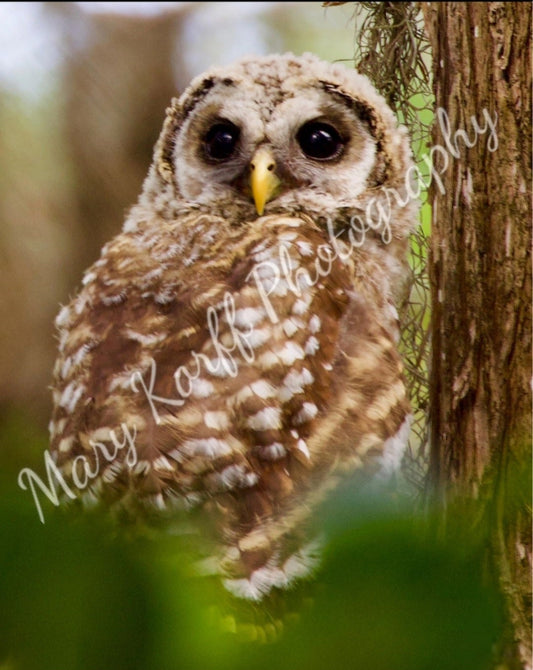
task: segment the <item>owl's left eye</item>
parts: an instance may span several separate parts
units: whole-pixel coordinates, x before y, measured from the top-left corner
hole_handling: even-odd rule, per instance
[[[298,131],[296,138],[303,152],[310,158],[317,160],[329,160],[335,158],[340,155],[345,144],[339,133],[334,127],[329,124],[317,121],[311,121],[304,124]]]
[[[213,161],[223,161],[229,159],[235,152],[238,142],[240,134],[240,129],[230,122],[224,121],[215,124],[209,129],[204,138],[204,147],[207,158]]]

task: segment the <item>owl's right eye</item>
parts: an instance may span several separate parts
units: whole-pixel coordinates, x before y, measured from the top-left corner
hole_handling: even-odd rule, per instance
[[[209,160],[217,162],[227,160],[232,157],[235,152],[238,142],[240,134],[240,129],[230,122],[220,122],[215,124],[209,129],[204,138],[204,147],[206,156]]]

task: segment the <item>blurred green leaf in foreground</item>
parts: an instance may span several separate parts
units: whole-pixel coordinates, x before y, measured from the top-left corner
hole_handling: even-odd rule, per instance
[[[478,547],[461,542],[453,546],[431,539],[431,523],[371,498],[361,500],[347,484],[323,506],[317,525],[326,530],[327,541],[322,566],[309,586],[311,594],[298,616],[284,625],[283,633],[272,643],[246,642],[220,625],[224,613],[216,603],[219,592],[205,579],[192,578],[186,539],[178,535],[131,539],[118,535],[106,520],[90,515],[75,516],[61,508],[47,510],[46,525],[41,525],[29,493],[10,485],[4,488],[0,515],[3,537],[0,555],[0,609],[1,613],[0,668],[4,670],[201,670],[358,668],[368,670],[485,670],[490,667],[492,648],[500,622],[498,598],[482,583]]]

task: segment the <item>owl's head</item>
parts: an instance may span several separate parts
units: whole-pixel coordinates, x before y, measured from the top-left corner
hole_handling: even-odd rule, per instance
[[[305,213],[317,217],[329,217],[336,221],[364,212],[369,200],[385,188],[397,190],[405,200],[405,177],[411,163],[409,143],[405,129],[399,126],[390,108],[365,77],[342,65],[327,63],[310,54],[299,57],[287,54],[248,58],[232,66],[212,69],[194,79],[182,96],[172,101],[155,152],[154,162],[145,184],[143,198],[165,218],[171,218],[184,209],[200,209],[238,222],[269,213]]]

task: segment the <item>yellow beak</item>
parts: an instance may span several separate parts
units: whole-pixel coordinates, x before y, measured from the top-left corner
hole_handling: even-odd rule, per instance
[[[280,182],[279,178],[275,175],[275,161],[271,151],[265,147],[261,147],[255,153],[250,164],[251,173],[250,176],[250,185],[257,212],[260,216],[263,214],[266,203],[273,197]]]

